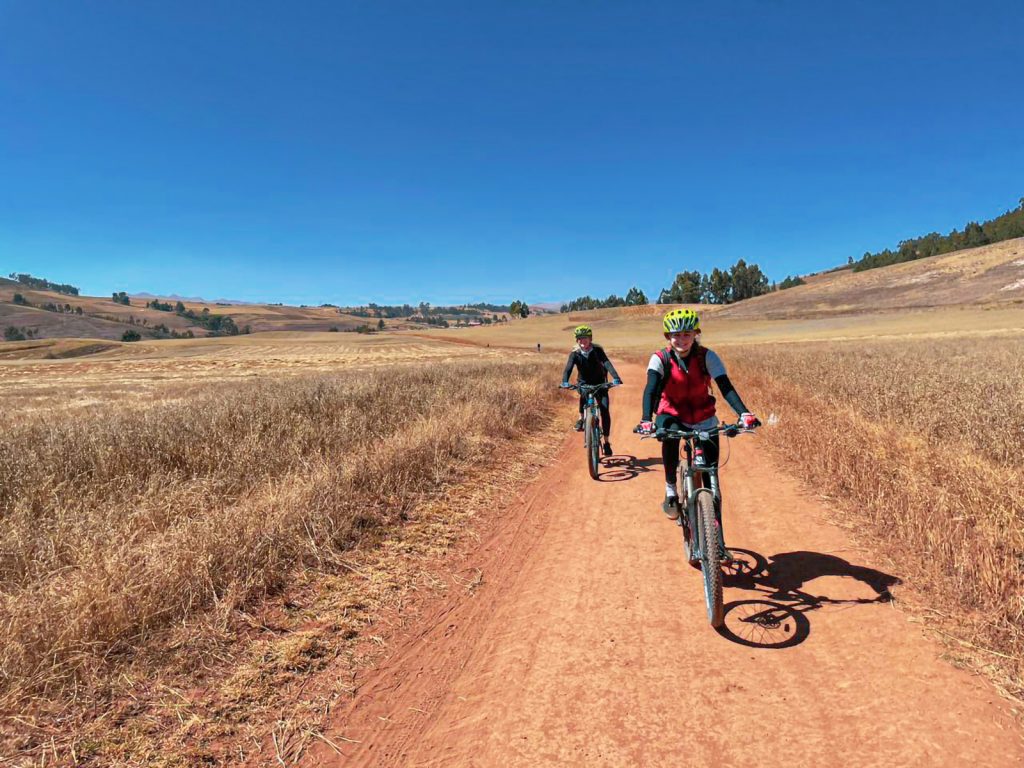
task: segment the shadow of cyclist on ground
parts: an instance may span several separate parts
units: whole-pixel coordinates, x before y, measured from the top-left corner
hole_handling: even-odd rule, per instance
[[[725,607],[725,624],[717,631],[725,638],[744,646],[771,649],[791,647],[804,641],[810,632],[810,622],[805,614],[828,605],[851,605],[889,602],[893,599],[889,589],[902,581],[898,577],[867,567],[855,565],[835,555],[804,551],[781,553],[768,558],[750,550],[732,549],[738,560],[724,567],[723,586],[755,592],[758,598],[730,602]],[[806,585],[822,577],[850,578],[869,587],[874,594],[870,597],[847,597],[809,594]]]
[[[601,464],[602,468],[597,479],[601,482],[618,482],[630,480],[642,473],[651,471],[648,467],[649,460],[637,460],[633,455],[614,455],[602,459]]]

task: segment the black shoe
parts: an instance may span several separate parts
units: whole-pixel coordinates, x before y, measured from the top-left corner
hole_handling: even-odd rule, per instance
[[[613,455],[613,451],[609,442],[605,442],[603,446],[603,453],[605,457],[609,457]]]
[[[679,500],[677,496],[666,496],[661,508],[669,519],[675,520],[679,518],[680,512]]]
[[[584,419],[580,418],[581,419],[577,420],[574,426],[574,430],[578,432],[583,431],[584,427]]]

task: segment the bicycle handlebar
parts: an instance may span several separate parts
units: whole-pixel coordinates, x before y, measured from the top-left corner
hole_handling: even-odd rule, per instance
[[[741,422],[733,424],[723,424],[704,430],[686,430],[675,428],[659,428],[653,433],[645,435],[634,430],[641,435],[641,439],[647,439],[652,437],[660,441],[667,439],[675,439],[679,440],[695,438],[705,440],[717,434],[723,434],[729,438],[745,433],[752,433],[754,428],[744,428]]]
[[[595,385],[581,384],[571,384],[561,388],[579,391],[583,393],[600,391],[602,389],[609,389],[620,385],[616,384],[613,382],[606,382],[604,383]]]

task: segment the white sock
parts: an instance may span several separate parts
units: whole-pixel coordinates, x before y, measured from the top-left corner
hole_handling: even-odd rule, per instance
[[[678,497],[678,495],[675,484],[673,483],[666,482],[666,496],[671,496]]]

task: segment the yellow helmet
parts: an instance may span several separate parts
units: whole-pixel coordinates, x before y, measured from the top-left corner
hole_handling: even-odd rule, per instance
[[[582,337],[593,337],[593,332],[591,327],[587,325],[579,325],[574,330],[574,336],[577,340]]]
[[[664,315],[663,322],[664,333],[675,333],[685,331],[691,331],[700,332],[700,323],[698,314],[694,310],[684,308],[671,310]]]

